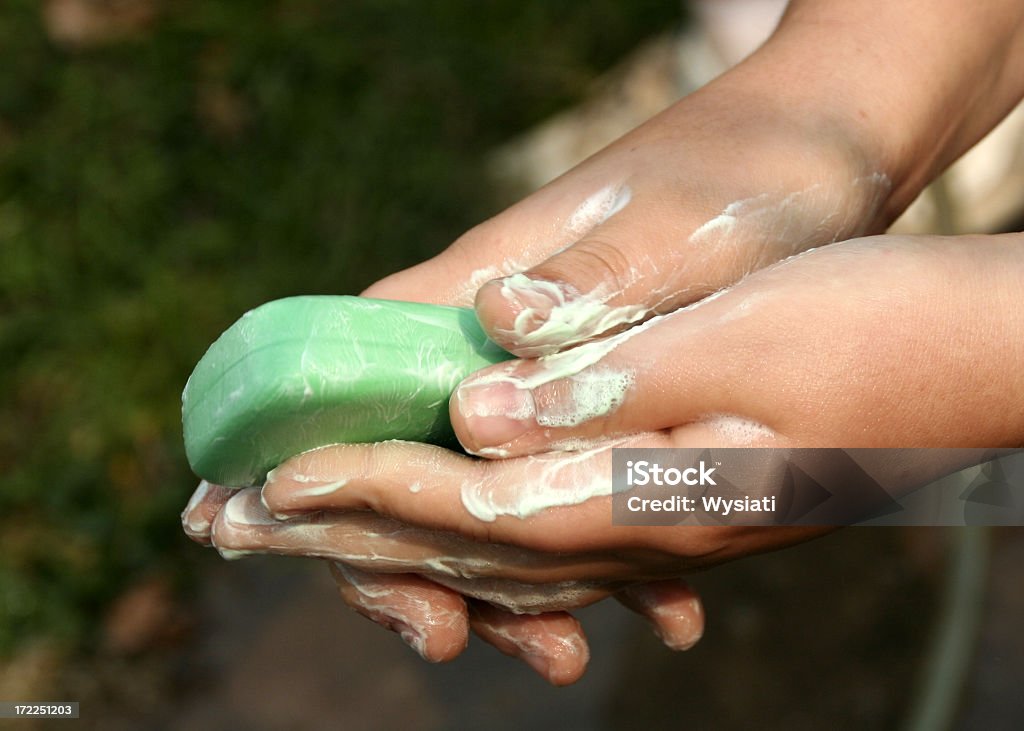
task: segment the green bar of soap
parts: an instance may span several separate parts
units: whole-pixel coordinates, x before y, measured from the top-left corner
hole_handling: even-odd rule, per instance
[[[195,473],[210,482],[230,486],[261,485],[268,471],[297,453],[329,444],[403,439],[441,444],[455,443],[447,411],[450,395],[461,380],[476,370],[513,357],[487,339],[471,309],[343,296],[305,296],[272,301],[245,314],[216,340],[194,369],[181,397],[186,454]]]

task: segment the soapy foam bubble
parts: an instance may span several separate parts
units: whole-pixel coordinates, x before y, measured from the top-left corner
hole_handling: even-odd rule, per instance
[[[609,185],[601,189],[584,200],[574,211],[570,216],[565,226],[565,233],[575,239],[579,239],[597,226],[605,222],[622,210],[628,205],[632,197],[632,190],[626,186]]]
[[[602,285],[587,293],[580,293],[568,285],[531,278],[523,274],[516,274],[502,280],[501,294],[506,300],[517,303],[520,308],[512,327],[506,334],[516,342],[520,353],[529,356],[545,355],[559,349],[580,343],[625,324],[631,324],[644,318],[649,311],[645,305],[610,306],[605,302],[620,293]]]
[[[772,429],[755,421],[743,417],[726,414],[715,414],[702,419],[699,423],[707,427],[723,438],[737,445],[749,445],[775,439],[777,435]]]
[[[569,378],[570,394],[558,402],[538,411],[536,421],[539,425],[549,427],[571,427],[613,413],[623,402],[627,392],[634,382],[632,372],[606,368],[594,367]]]
[[[291,491],[292,497],[301,498],[326,496],[335,493],[346,485],[348,481],[347,479],[341,479],[330,482],[326,482],[322,484],[316,484],[296,490]]]
[[[600,446],[580,452],[570,453],[549,453],[521,458],[529,464],[529,481],[503,482],[493,478],[476,479],[462,483],[460,493],[463,506],[471,515],[484,522],[492,522],[500,516],[511,516],[523,519],[548,509],[581,504],[595,497],[612,495],[611,468],[611,449],[626,446],[636,438],[632,436],[608,440]]]

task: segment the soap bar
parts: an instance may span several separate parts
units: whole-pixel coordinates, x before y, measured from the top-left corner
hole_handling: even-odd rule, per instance
[[[196,475],[216,484],[241,487],[261,484],[269,470],[297,453],[329,444],[405,439],[446,445],[456,443],[448,416],[448,400],[459,382],[475,370],[513,357],[487,339],[471,309],[345,296],[302,296],[273,301],[248,312],[216,340],[193,370],[181,398],[186,455]]]

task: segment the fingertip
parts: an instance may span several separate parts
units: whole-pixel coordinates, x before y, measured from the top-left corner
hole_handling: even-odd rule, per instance
[[[475,301],[476,314],[484,330],[495,343],[519,357],[535,357],[556,351],[560,345],[558,333],[548,333],[551,315],[566,303],[565,285],[525,273],[519,273],[489,281],[478,290]]]
[[[258,498],[259,488],[244,488],[233,492],[212,521],[210,533],[210,543],[225,560],[234,560],[255,553],[254,533],[261,527],[275,522],[265,512]]]
[[[699,600],[694,598],[689,609],[678,611],[670,615],[652,619],[652,625],[654,633],[663,643],[668,648],[675,651],[686,651],[692,649],[702,639],[705,626],[703,608]]]
[[[468,626],[461,632],[455,633],[450,637],[431,636],[427,637],[423,653],[419,653],[425,661],[435,664],[441,664],[451,662],[461,655],[468,646]]]
[[[286,520],[301,512],[291,504],[290,483],[286,480],[269,478],[260,490],[260,500],[261,504],[268,514],[279,520]]]
[[[451,397],[450,416],[457,437],[462,445],[469,453],[480,456],[503,456],[500,454],[489,454],[495,447],[509,443],[535,426],[534,418],[536,410],[531,390],[520,387],[510,379],[492,380],[486,373],[481,376],[475,375],[462,383]]]
[[[533,655],[524,655],[520,658],[550,684],[557,687],[562,687],[574,684],[580,680],[586,672],[590,660],[589,646],[580,628],[576,637],[567,637],[562,639],[564,643],[572,646],[571,651],[564,652],[558,651],[549,651],[545,654]]]
[[[585,672],[590,659],[589,647],[581,626],[574,616],[564,611],[555,611],[534,615],[515,614],[483,602],[471,602],[468,607],[471,626],[480,638],[504,654],[521,660],[545,680],[555,686],[564,686],[577,682]]]
[[[398,634],[402,641],[427,662],[434,663],[450,662],[460,655],[468,645],[469,623],[465,600],[459,594],[419,576],[408,574],[374,574],[336,562],[330,562],[329,566],[343,600],[350,608],[379,625]]]
[[[202,479],[181,514],[181,521],[183,530],[190,539],[202,545],[210,546],[211,542],[211,533],[213,524],[220,510],[237,490],[209,483]]]
[[[278,520],[284,520],[309,512],[313,512],[332,506],[339,498],[338,494],[349,482],[344,466],[345,445],[327,445],[298,454],[269,472],[260,493],[260,500],[268,512]]]
[[[653,306],[665,303],[664,281],[675,268],[668,265],[664,270],[647,271],[648,265],[638,269],[633,251],[646,248],[635,240],[635,222],[617,221],[604,223],[534,267],[487,283],[478,291],[476,301],[477,314],[486,332],[497,343],[519,357],[532,358],[551,354],[620,330],[647,318]]]
[[[697,592],[683,580],[671,579],[626,588],[619,593],[618,598],[624,605],[640,614],[649,622],[654,633],[668,648],[677,651],[689,650],[697,644],[703,635],[705,627],[705,614],[702,602]]]
[[[278,501],[274,497],[273,493],[278,492],[277,490],[271,490],[271,499],[268,499],[268,494],[267,485],[260,489],[260,502],[264,510],[273,518],[278,521],[286,521],[301,514],[301,511],[296,510],[292,510],[278,504]]]
[[[589,647],[581,633],[580,650],[571,656],[557,656],[548,662],[546,674],[541,676],[554,686],[561,687],[571,685],[579,681],[585,673],[590,660]]]

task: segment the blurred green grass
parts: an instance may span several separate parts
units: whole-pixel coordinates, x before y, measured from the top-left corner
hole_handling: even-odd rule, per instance
[[[181,448],[179,395],[185,379],[209,342],[244,311],[266,300],[298,293],[354,293],[377,278],[438,252],[459,233],[495,211],[481,167],[481,153],[578,98],[590,82],[645,37],[678,22],[679,4],[662,0],[532,3],[260,1],[237,3],[183,0],[168,4],[143,35],[91,48],[61,49],[47,38],[36,1],[7,0],[0,13],[0,241],[0,656],[41,634],[72,644],[89,641],[102,608],[131,580],[154,570],[180,572],[199,554],[180,533],[177,516],[193,485]]]

